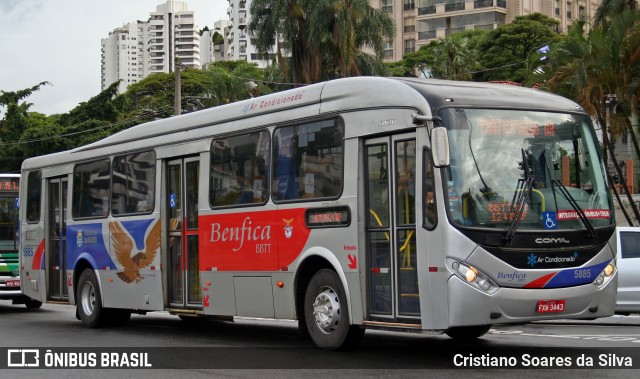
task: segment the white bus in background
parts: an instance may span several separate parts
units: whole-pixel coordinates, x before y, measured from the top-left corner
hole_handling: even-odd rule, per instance
[[[614,314],[617,281],[613,205],[590,118],[572,101],[536,90],[478,83],[414,79],[352,78],[321,83],[189,114],[139,125],[94,143],[73,150],[25,160],[22,169],[21,277],[25,294],[39,301],[75,303],[82,323],[89,327],[126,323],[132,312],[168,311],[184,318],[195,316],[231,318],[237,316],[299,320],[300,327],[320,348],[337,349],[353,345],[368,328],[408,332],[441,332],[455,338],[476,338],[487,332],[491,324],[563,318],[595,318]]]
[[[23,295],[20,288],[19,265],[19,201],[19,192],[20,174],[10,173],[0,173],[0,300],[11,300],[13,304],[25,304],[29,309],[39,308],[42,303]]]

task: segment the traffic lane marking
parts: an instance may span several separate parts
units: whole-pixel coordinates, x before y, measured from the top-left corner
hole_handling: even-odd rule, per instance
[[[640,344],[640,335],[595,335],[591,334],[587,335],[581,335],[571,334],[567,335],[551,334],[544,334],[526,333],[520,330],[502,330],[490,329],[488,333],[496,335],[511,335],[535,337],[547,337],[556,338],[575,339],[610,342],[628,342]]]

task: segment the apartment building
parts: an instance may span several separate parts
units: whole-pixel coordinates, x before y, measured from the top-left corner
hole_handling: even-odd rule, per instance
[[[188,10],[186,2],[169,0],[164,4],[158,5],[155,12],[151,12],[147,21],[138,21],[134,23],[129,23],[110,32],[108,37],[101,40],[102,49],[101,54],[101,85],[103,90],[118,79],[122,79],[119,91],[124,92],[129,84],[134,83],[153,73],[162,72],[173,72],[177,63],[183,67],[187,66],[200,68],[200,38],[194,17],[194,12]]]
[[[143,43],[143,33],[145,28],[142,22],[128,23],[110,32],[108,37],[101,40],[101,89],[103,90],[110,85],[120,79],[119,92],[124,92],[129,84],[134,83],[138,81],[145,76],[144,61],[144,57],[140,47]]]
[[[415,51],[432,40],[445,37],[452,33],[465,30],[484,29],[490,30],[495,29],[501,25],[512,22],[517,16],[540,13],[560,21],[561,31],[565,31],[576,19],[588,20],[594,16],[602,0],[371,0],[372,7],[384,10],[391,16],[396,24],[397,30],[395,39],[387,41],[384,54],[386,61],[398,61],[407,53]]]
[[[219,20],[214,23],[214,29],[203,31],[200,37],[200,62],[203,68],[203,69],[207,66],[216,61],[221,61],[228,60],[226,53],[227,39],[223,37],[225,36],[231,23],[229,20]],[[216,40],[216,34],[223,38],[221,40]]]
[[[262,68],[266,67],[270,63],[273,53],[266,57],[260,55],[252,43],[247,30],[247,27],[250,21],[250,9],[252,0],[228,0],[229,6],[227,9],[227,13],[230,23],[227,30],[225,47],[226,49],[227,60],[243,60],[255,63]]]

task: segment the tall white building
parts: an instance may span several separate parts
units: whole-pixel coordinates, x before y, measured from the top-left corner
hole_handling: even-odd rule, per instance
[[[273,53],[268,56],[260,56],[251,42],[247,31],[247,27],[250,21],[250,9],[252,0],[228,0],[229,4],[227,11],[230,20],[230,24],[227,30],[225,49],[226,47],[227,60],[243,60],[255,63],[262,68],[266,67],[270,63]]]
[[[110,32],[109,36],[101,40],[102,48],[101,85],[103,90],[118,79],[122,79],[119,91],[124,92],[129,84],[139,81],[150,74],[160,72],[173,72],[177,61],[182,66],[188,66],[200,68],[200,39],[194,17],[194,11],[188,11],[186,2],[169,0],[164,4],[156,6],[156,12],[151,12],[148,20],[127,24]]]
[[[215,22],[213,30],[203,31],[200,37],[200,62],[203,68],[208,65],[216,61],[222,61],[227,60],[226,53],[226,38],[224,38],[226,31],[229,27],[231,23],[229,20],[220,20]],[[216,41],[215,38],[216,33],[223,39],[220,41]]]
[[[143,44],[144,22],[139,22],[135,23],[129,23],[117,28],[110,32],[108,37],[101,40],[102,61],[101,64],[101,88],[104,89],[116,81],[120,79],[119,92],[124,92],[129,84],[137,82],[145,76],[144,63],[144,57],[141,45]]]

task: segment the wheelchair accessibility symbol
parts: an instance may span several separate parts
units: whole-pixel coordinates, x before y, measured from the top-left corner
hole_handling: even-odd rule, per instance
[[[556,212],[543,212],[542,215],[543,217],[543,221],[545,229],[549,230],[553,230],[558,229],[557,221]]]

